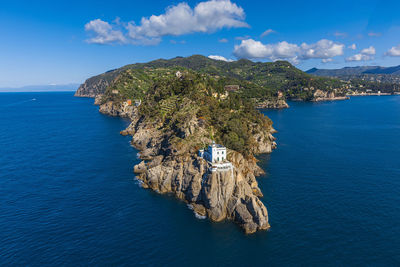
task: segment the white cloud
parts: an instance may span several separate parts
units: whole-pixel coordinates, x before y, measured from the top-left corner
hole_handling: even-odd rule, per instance
[[[345,59],[347,62],[356,61],[366,61],[373,60],[376,53],[376,49],[372,46],[369,47],[361,50],[361,52],[352,56],[348,57]]]
[[[348,46],[349,49],[356,50],[357,48],[356,44],[353,43],[352,45]]]
[[[334,58],[332,57],[343,55],[344,45],[340,43],[336,43],[330,40],[324,39],[322,39],[316,43],[308,45],[309,44],[304,43],[301,45],[302,53],[301,58],[304,59],[313,59],[311,58],[323,59]]]
[[[205,33],[211,33],[224,28],[237,28],[250,27],[245,21],[245,13],[243,9],[229,0],[208,0],[210,1],[200,2],[192,9],[187,3],[183,2],[167,8],[164,14],[158,15],[153,15],[147,18],[143,17],[138,25],[133,21],[126,23],[120,23],[124,26],[118,29],[114,29],[111,25],[103,21],[102,27],[107,29],[99,31],[91,27],[84,27],[88,31],[94,32],[95,36],[91,40],[94,42],[107,40],[103,43],[121,42],[121,40],[114,35],[124,38],[124,43],[143,44],[148,45],[160,43],[162,37],[167,35],[176,36],[198,32]],[[87,25],[95,23],[102,20],[97,19],[90,22]]]
[[[355,61],[366,61],[371,60],[374,58],[369,55],[362,54],[360,53],[361,54],[356,54],[352,56],[346,58],[347,63],[348,62]]]
[[[87,40],[85,40],[89,43],[103,44],[116,43],[125,43],[126,39],[121,31],[117,30],[113,30],[113,29],[112,25],[99,19],[96,19],[91,21],[85,25],[85,30],[93,32],[95,36]]]
[[[267,29],[267,30],[263,32],[260,36],[260,37],[264,37],[273,33],[275,33],[275,31],[271,29]]]
[[[388,50],[385,54],[385,55],[393,57],[399,57],[400,55],[400,44],[397,46],[395,46]]]
[[[227,62],[231,62],[235,60],[225,58],[225,57],[217,55],[210,55],[207,57],[211,59],[218,60]]]
[[[296,44],[291,44],[285,41],[274,44],[264,44],[259,41],[256,41],[252,39],[242,40],[241,45],[235,45],[234,50],[234,55],[239,58],[260,59],[265,59],[276,60],[283,59],[287,60],[296,61],[298,56],[296,56],[300,49]]]
[[[243,40],[240,45],[236,45],[234,48],[234,55],[239,58],[260,59],[281,60],[288,60],[295,64],[299,63],[299,60],[316,59],[324,60],[325,63],[335,56],[343,55],[344,45],[329,40],[323,39],[313,44],[308,44],[304,43],[300,45],[289,43],[285,41],[274,44],[264,44],[259,41],[256,41],[252,39]]]
[[[366,48],[362,50],[361,49],[361,54],[370,55],[375,55],[376,53],[376,49],[372,46],[368,47],[370,48]]]
[[[223,43],[227,43],[230,41],[228,39],[224,38],[220,39],[219,38],[218,42]]]

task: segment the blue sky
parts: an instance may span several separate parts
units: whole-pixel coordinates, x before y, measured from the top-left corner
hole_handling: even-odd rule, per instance
[[[196,54],[215,55],[230,59],[247,58],[258,61],[288,60],[304,71],[312,67],[325,68],[340,68],[345,66],[372,65],[392,66],[400,64],[400,1],[347,1],[246,1],[242,0],[178,1],[83,1],[15,1],[2,1],[0,12],[0,87],[8,87],[41,84],[55,84],[80,83],[89,77],[126,64],[149,61],[155,59]]]

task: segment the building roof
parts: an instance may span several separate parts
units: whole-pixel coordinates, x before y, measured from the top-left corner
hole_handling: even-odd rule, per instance
[[[211,145],[208,147],[211,147],[216,148],[214,147],[219,148],[225,148],[223,145],[217,144],[213,141]]]

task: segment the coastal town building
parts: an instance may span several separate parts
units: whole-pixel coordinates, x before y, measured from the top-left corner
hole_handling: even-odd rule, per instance
[[[124,103],[123,101],[123,105],[126,106],[131,106],[132,104],[136,107],[140,106],[141,102],[141,100],[139,99],[135,99],[132,103],[132,100],[131,99],[127,99]]]
[[[178,70],[175,74],[177,78],[181,78],[183,74],[179,71]]]
[[[199,151],[199,156],[206,160],[209,163],[211,172],[212,171],[224,171],[231,170],[232,168],[232,163],[228,161],[226,157],[227,157],[226,147],[225,147],[221,145],[217,144],[213,141],[211,145],[208,146],[207,150],[201,149]]]

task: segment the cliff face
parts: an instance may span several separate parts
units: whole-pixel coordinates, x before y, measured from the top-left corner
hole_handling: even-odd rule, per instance
[[[81,84],[77,91],[76,90],[75,96],[80,97],[89,97],[93,98],[104,93],[109,85],[110,83],[110,78],[109,78],[104,74],[96,76],[95,76],[86,80],[83,84]]]
[[[134,108],[126,103],[122,103],[116,104],[112,101],[108,101],[103,104],[100,105],[99,112],[112,116],[127,117],[129,117],[133,112]],[[99,101],[95,101],[95,103],[97,102]],[[98,99],[98,97],[95,98]]]
[[[253,233],[258,230],[269,228],[267,209],[259,199],[262,195],[255,177],[263,173],[262,169],[257,166],[255,158],[246,159],[239,153],[228,149],[228,159],[233,164],[234,168],[230,170],[213,172],[209,171],[208,163],[203,159],[197,156],[197,151],[184,144],[177,145],[173,144],[174,137],[172,133],[167,131],[160,125],[156,123],[148,123],[143,116],[139,115],[136,108],[114,103],[110,101],[100,106],[100,113],[116,116],[128,116],[131,120],[131,125],[120,134],[132,136],[132,143],[140,152],[141,163],[135,166],[134,170],[143,187],[151,189],[162,194],[169,193],[190,204],[196,214],[207,217],[213,221],[221,221],[225,219],[233,220],[243,228],[246,233]],[[204,130],[197,120],[193,119],[180,128],[181,133],[186,139],[195,138],[203,138],[202,142],[211,142],[211,140],[200,136]],[[266,131],[258,134],[255,138],[257,143],[256,150],[260,153],[270,153],[276,145],[270,131]]]

